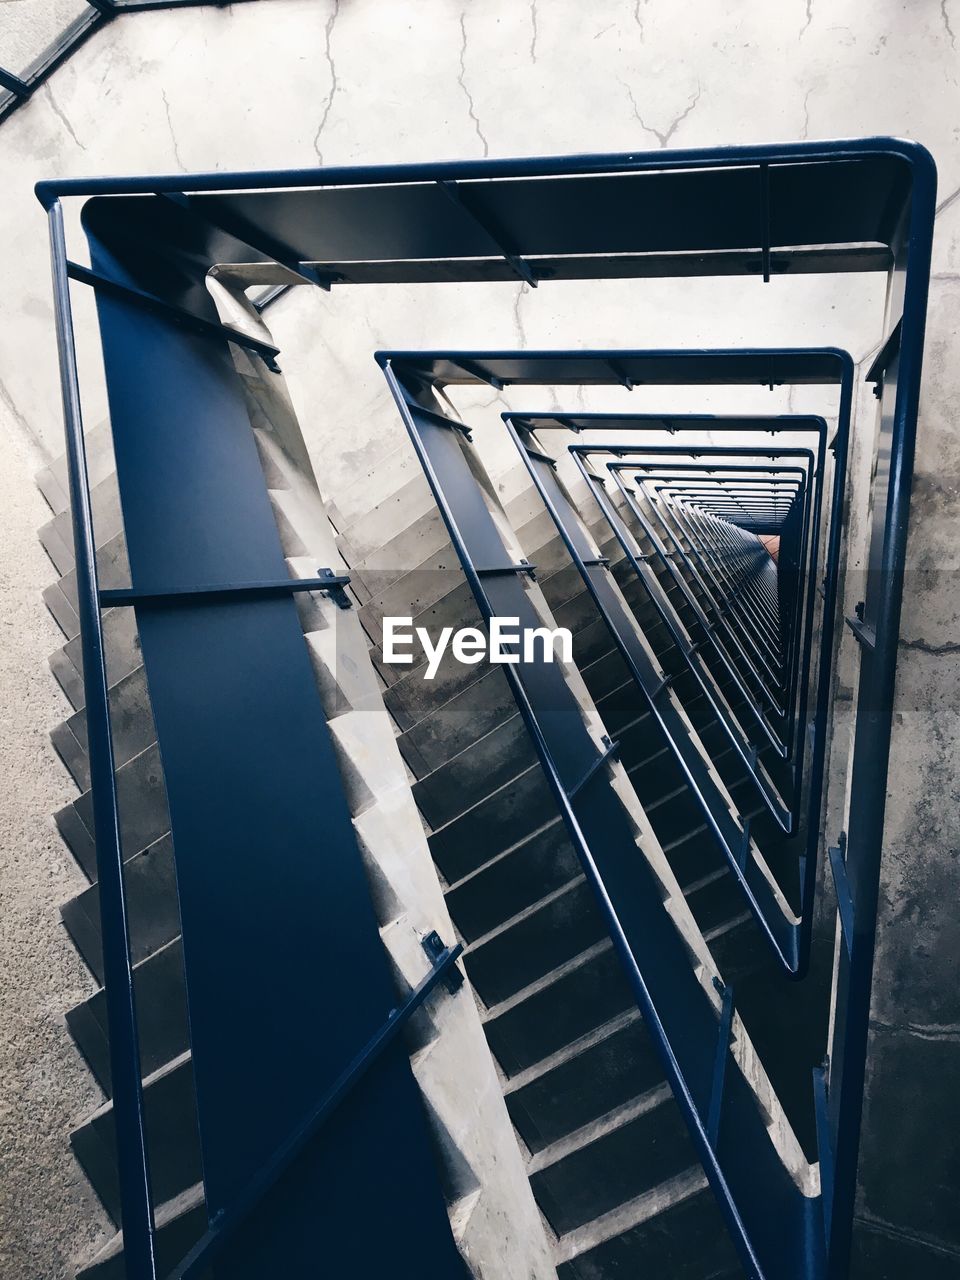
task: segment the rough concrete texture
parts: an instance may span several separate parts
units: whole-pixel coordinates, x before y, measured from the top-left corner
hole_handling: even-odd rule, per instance
[[[3,0],[0,4],[0,66],[21,77],[28,68],[75,18],[89,14],[89,7],[84,0]]]
[[[42,655],[58,642],[56,625],[37,608],[37,585],[50,579],[50,566],[32,531],[50,514],[32,481],[40,456],[11,430],[7,413],[0,409],[4,435],[3,465],[0,469],[0,597],[4,601],[0,632],[0,790],[3,816],[0,844],[0,1060],[0,1275],[12,1277],[65,1277],[72,1274],[71,1259],[104,1230],[103,1214],[70,1152],[66,1135],[81,1113],[97,1107],[101,1096],[70,1040],[64,1020],[64,1009],[91,994],[95,985],[59,922],[60,902],[86,885],[80,870],[69,861],[51,818],[52,809],[68,801],[76,790],[55,757],[47,729],[67,712],[67,704],[46,670]]]
[[[89,988],[60,931],[54,907],[80,884],[47,821],[70,790],[44,741],[46,732],[64,714],[44,666],[56,636],[39,602],[38,587],[53,577],[33,538],[47,512],[31,494],[27,441],[58,453],[61,434],[44,225],[31,185],[39,177],[682,146],[887,133],[916,137],[938,160],[944,208],[933,289],[914,519],[895,737],[879,965],[915,965],[922,938],[929,982],[940,987],[954,955],[944,905],[956,901],[955,754],[950,743],[957,710],[955,344],[960,265],[958,0],[863,5],[858,0],[672,4],[665,0],[537,0],[531,5],[433,0],[262,0],[253,4],[124,17],[98,32],[0,132],[4,277],[0,348],[4,505],[4,637],[0,697],[4,710],[4,828],[10,866],[4,882],[4,1032],[0,1045],[0,1113],[9,1132],[0,1192],[10,1280],[56,1275],[91,1239],[97,1214],[65,1148],[67,1125],[91,1104],[91,1086],[62,1030],[61,1011]],[[612,283],[601,287],[446,286],[290,296],[270,316],[303,426],[325,490],[341,502],[355,480],[354,508],[397,443],[399,424],[370,352],[378,345],[564,343],[653,345],[830,341],[864,358],[876,340],[883,282],[847,276],[837,280]],[[952,1129],[942,1112],[927,1117],[920,1102],[956,1050],[957,1011],[929,1003],[919,1020],[896,981],[880,978],[876,1016],[903,1052],[873,1061],[867,1138],[907,1093],[917,1107],[911,1140],[935,1154]],[[864,1258],[890,1258],[941,1231],[915,1207],[884,1200],[865,1186]],[[634,393],[630,406],[643,409],[756,410],[784,407],[778,393],[698,393],[681,397],[662,389]],[[75,290],[87,421],[104,416],[96,333],[89,296]],[[0,8],[4,30],[55,5],[8,0]],[[626,392],[580,399],[591,409],[626,405]],[[74,256],[84,257],[74,209],[70,221]],[[807,389],[791,406],[822,409]],[[33,1071],[43,1045],[48,1079]],[[519,396],[510,394],[513,407],[545,407]]]
[[[960,885],[960,782],[956,765],[960,740],[960,585],[957,529],[960,516],[960,449],[956,434],[960,389],[955,357],[960,286],[955,259],[956,208],[949,194],[937,236],[921,418],[912,502],[886,814],[858,1211],[865,1224],[858,1237],[857,1276],[910,1274],[960,1276],[960,1224],[955,1210],[960,1164],[955,1136],[960,1129],[960,1104],[954,1084],[960,1074],[960,927],[956,907]],[[899,1262],[879,1261],[890,1250]]]

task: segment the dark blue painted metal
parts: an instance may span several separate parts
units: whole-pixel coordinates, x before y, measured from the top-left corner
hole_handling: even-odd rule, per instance
[[[840,399],[836,437],[830,446],[835,456],[834,479],[829,515],[829,532],[826,553],[827,570],[824,583],[824,605],[820,633],[827,644],[827,652],[821,645],[821,666],[815,723],[825,723],[830,694],[829,669],[829,639],[834,633],[842,531],[842,513],[845,487],[852,394],[853,366],[848,357],[837,370],[840,381]],[[524,414],[522,419],[542,430],[552,422],[576,430],[602,426],[609,430],[631,430],[635,415],[599,414],[577,415],[560,422],[554,414]],[[802,642],[800,709],[796,719],[796,734],[801,735],[805,730],[810,667],[806,657],[811,645],[813,615],[808,612]],[[827,434],[826,423],[818,419],[819,442],[815,472],[821,477],[824,471]],[[825,738],[821,733],[819,742],[814,743],[814,773],[822,771],[825,761]],[[821,516],[819,502],[811,536],[814,545],[818,547]],[[736,422],[736,430],[762,429],[756,420],[743,419]],[[790,430],[787,418],[778,418],[773,429],[778,433]],[[708,430],[715,420],[709,416],[700,416],[701,425]],[[636,509],[629,491],[624,489],[624,493],[642,523],[642,514]],[[641,422],[663,421],[652,415],[638,415]],[[581,453],[575,448],[570,451],[576,459]],[[795,755],[797,743],[792,743],[791,752]],[[672,541],[673,533],[666,528],[665,532]],[[582,456],[589,456],[590,449],[585,449]],[[674,549],[679,550],[679,545],[673,540]],[[616,447],[608,451],[616,455]]]
[[[710,767],[709,757],[696,730],[682,715],[678,704],[660,696],[671,683],[650,658],[633,614],[606,566],[595,562],[592,541],[552,469],[526,453],[524,442],[507,416],[507,427],[574,563],[607,626],[637,686],[645,694],[651,716],[660,729],[677,762],[706,823],[716,839],[756,919],[784,970],[792,975],[800,965],[796,946],[799,930],[785,901],[779,901],[768,873],[755,855],[745,861],[738,855],[746,837],[744,827],[729,796]],[[597,493],[597,500],[659,616],[718,719],[730,730],[729,740],[749,771],[749,744],[723,717],[721,696],[688,642],[684,641],[678,621],[649,566],[638,559],[616,511]],[[783,832],[791,830],[790,810],[777,799],[771,779],[754,769],[753,775],[760,797]]]
[[[827,851],[834,882],[841,928],[841,936],[847,951],[848,958],[852,959],[854,934],[854,906],[844,858],[846,847],[846,833],[841,833],[838,845],[828,847]]]
[[[53,43],[48,47],[19,76],[0,69],[0,86],[12,96],[6,101],[0,100],[0,123],[31,96],[68,57],[95,31],[118,14],[172,8],[195,7],[211,3],[222,4],[224,0],[118,0],[86,0],[89,9],[79,11]]]
[[[777,350],[673,352],[669,351],[485,352],[438,351],[381,353],[377,358],[401,370],[407,385],[437,387],[474,381],[529,385],[610,384],[629,379],[692,383],[735,382],[777,375],[780,382],[809,381],[841,387],[834,500],[842,497],[851,399],[852,364],[848,355],[831,349]],[[802,978],[808,965],[816,878],[816,847],[805,849],[800,916],[794,920],[756,857],[743,860],[745,814],[741,820],[718,789],[702,753],[674,708],[660,696],[670,683],[657,672],[641,644],[632,617],[582,533],[575,512],[560,513],[564,501],[550,465],[527,458],[528,467],[576,565],[609,626],[617,644],[665,737],[759,924],[787,975]],[[823,772],[822,748],[818,766],[815,734],[812,801],[817,811],[807,830],[818,831]],[[781,429],[810,432],[812,424],[820,439],[819,457],[822,462],[826,426],[822,419],[806,420],[803,427],[786,419]],[[426,408],[433,421],[448,429],[457,420],[439,411],[439,404]],[[619,538],[618,517],[600,492],[595,496]],[[839,555],[840,530],[831,528],[831,554]],[[640,578],[645,568],[633,558],[627,539],[620,539]],[[824,609],[823,635],[832,636],[833,617]],[[508,413],[507,424],[522,451],[522,446]],[[770,431],[770,420],[765,420],[753,429]],[[821,691],[825,718],[829,688]],[[527,424],[534,415],[518,415]]]
[[[441,981],[446,982],[452,992],[458,989],[463,979],[454,963],[462,952],[462,944],[446,948],[435,933],[423,941],[433,963],[432,968],[401,1004],[391,1009],[384,1023],[348,1064],[296,1131],[257,1172],[248,1185],[235,1197],[230,1206],[214,1217],[208,1230],[169,1275],[166,1280],[193,1280],[202,1276],[217,1259],[222,1258],[229,1243],[299,1158],[316,1141],[333,1114],[376,1064]]]
[[[638,857],[636,827],[624,803],[607,782],[611,743],[595,741],[561,667],[540,657],[503,667],[571,838],[596,897],[706,1171],[749,1275],[769,1280],[795,1275],[798,1258],[810,1280],[821,1277],[824,1249],[819,1201],[803,1195],[779,1158],[759,1103],[732,1053],[726,1067],[722,1122],[715,1148],[707,1131],[714,1076],[720,1005],[692,968],[685,940],[663,907],[661,883],[644,857]],[[388,353],[380,361],[485,622],[494,616],[518,618],[521,631],[543,624],[522,575],[517,573],[465,455],[465,437],[438,421],[439,403],[427,385],[396,372]],[[494,575],[479,575],[476,565],[504,570]],[[420,413],[421,398],[429,412]]]
[[[264,357],[269,367],[274,368],[279,349],[233,329],[229,325],[218,324],[184,309],[173,306],[167,302],[148,293],[69,261],[67,267],[70,278],[106,293],[123,298],[214,339],[225,339],[237,346],[244,348]]]
[[[734,1012],[734,990],[732,985],[720,983],[722,1001],[718,1028],[713,1079],[707,1125],[707,1135],[711,1145],[715,1150],[718,1146],[720,1125],[723,1114],[723,1099],[727,1068],[730,1052],[730,1042]]]
[[[204,1185],[210,1219],[229,1211],[392,1007],[392,984],[320,696],[293,595],[212,594],[208,584],[282,581],[287,567],[239,380],[226,342],[195,333],[121,296],[97,291],[118,480],[133,590],[201,593],[202,601],[153,600],[134,606],[164,772],[175,854]],[[422,1105],[402,1043],[388,1049],[362,1089],[327,1125],[323,1141],[301,1157],[295,1174],[235,1233],[223,1264],[233,1277],[307,1273],[316,1262],[316,1230],[324,1230],[327,1264],[377,1274],[392,1267],[427,1266],[446,1278],[463,1274],[443,1200]],[[91,236],[93,270],[121,277],[111,251]],[[379,1231],[361,1230],[371,1198],[378,1204]],[[340,972],[349,963],[351,983],[321,985],[323,975]]]
[[[731,674],[737,682],[739,691],[757,718],[757,727],[783,759],[790,759],[791,750],[766,721],[735,668],[730,665],[714,628],[710,624],[700,604],[643,512],[632,499],[630,492],[619,484],[620,475],[631,475],[636,481],[650,475],[658,476],[663,470],[677,464],[652,463],[645,459],[642,463],[608,463],[607,469],[622,492],[645,535],[653,544],[655,557],[668,572]],[[809,457],[811,466],[805,468],[784,468],[777,463],[777,471],[794,472],[800,477],[804,494],[804,521],[809,519],[811,505],[819,511],[822,490],[817,486],[815,503],[811,501],[812,454],[805,450]],[[710,466],[706,464],[686,464],[677,471],[681,476],[690,471],[724,472],[757,471],[755,466],[738,465]],[[806,563],[810,565],[817,542],[804,538],[807,551]],[[681,548],[678,556],[689,569],[691,564]],[[590,456],[573,449],[575,459]],[[813,607],[808,592],[807,607]],[[590,481],[589,473],[582,469]],[[743,652],[738,642],[736,648]]]
[[[488,228],[496,226],[503,246],[543,279],[804,271],[888,270],[894,266],[882,358],[880,467],[865,618],[877,644],[862,648],[847,867],[856,912],[852,956],[841,951],[825,1107],[830,1137],[830,1203],[824,1205],[830,1280],[839,1280],[845,1271],[853,1209],[892,699],[936,181],[933,161],[916,143],[879,139],[664,152],[402,166],[43,182],[36,189],[55,226],[61,196],[96,195],[84,215],[88,230],[112,251],[112,260],[94,264],[132,286],[219,322],[203,284],[204,265],[270,261],[270,256],[217,224],[240,217],[259,243],[287,243],[299,263],[323,263],[340,280],[514,279],[516,269],[506,257],[492,257]],[[697,1132],[706,1167],[752,1273],[760,1274],[757,1251],[773,1250],[775,1274],[810,1276],[819,1273],[818,1229],[807,1222],[800,1235],[770,1234],[776,1214],[746,1227],[701,1128]],[[59,290],[62,374],[67,401],[75,387],[61,226],[53,257]],[[179,332],[175,337],[153,318],[168,339],[175,374],[189,377],[198,338]],[[653,1005],[673,1086],[696,1130],[697,1111]],[[667,952],[632,972],[644,1008],[651,1000],[644,982],[661,983]],[[621,384],[662,380],[666,370],[656,356],[641,367],[619,368]],[[757,1182],[759,1200],[773,1193],[761,1161],[738,1173],[737,1197]],[[781,364],[760,353],[740,381],[780,382]],[[470,184],[471,219],[454,206],[438,183]],[[74,467],[83,459],[75,405],[67,405],[68,442]],[[730,1126],[742,1140],[730,1160],[750,1159],[750,1111]],[[810,364],[795,380],[820,381],[839,356],[836,352]],[[90,541],[89,510],[75,503],[78,552]],[[92,781],[101,805],[113,778],[101,759]],[[121,1025],[118,1063],[135,1061],[135,1042]],[[848,418],[852,375],[841,377],[841,419]],[[487,380],[512,381],[523,360],[510,369],[486,369]],[[155,200],[155,191],[187,194],[186,208]],[[123,964],[114,976],[114,1006],[123,1001]],[[835,596],[826,591],[823,628],[829,633]],[[540,748],[545,745],[528,705],[524,716]],[[126,1215],[125,1236],[149,1222]],[[593,781],[578,793],[579,804],[596,797]],[[96,647],[100,624],[88,615],[86,625]],[[616,935],[628,965],[631,954],[623,931]],[[624,886],[614,874],[608,887],[619,899]],[[824,741],[814,739],[814,766],[823,753]],[[701,373],[708,373],[714,359],[700,355]],[[125,1206],[135,1202],[135,1186],[125,1190]],[[170,270],[187,256],[191,271]],[[207,580],[226,581],[233,565]],[[522,584],[513,574],[490,582]],[[278,612],[289,600],[268,602]],[[841,522],[831,517],[831,538]]]
[[[102,590],[98,593],[101,608],[129,606],[145,607],[154,604],[169,607],[177,603],[193,606],[201,603],[276,597],[305,592],[322,593],[334,598],[340,607],[350,607],[344,588],[350,583],[350,575],[337,575],[325,568],[317,578],[279,579],[275,581],[186,587],[165,590],[125,588]]]
[[[128,1280],[156,1280],[154,1225],[140,1070],[140,1057],[125,894],[104,642],[98,595],[96,559],[67,268],[62,206],[55,204],[49,212],[54,298],[66,437],[70,503],[72,515],[88,741],[98,872],[104,977],[118,1164]]]

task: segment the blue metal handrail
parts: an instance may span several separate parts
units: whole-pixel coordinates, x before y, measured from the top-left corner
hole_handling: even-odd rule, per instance
[[[783,760],[791,759],[791,750],[787,744],[768,723],[738,667],[734,666],[720,639],[720,626],[709,622],[698,599],[685,578],[679,572],[676,563],[635,501],[631,502],[634,495],[623,488],[623,494],[633,515],[653,549],[655,560],[665,568],[701,627],[703,638],[717,653],[754,719],[756,728]],[[666,463],[650,463],[645,460],[631,463],[614,462],[607,465],[616,485],[618,475],[654,472],[658,474],[671,465]],[[692,464],[680,467],[679,475],[691,471],[756,471],[755,467],[739,466],[735,468]],[[808,468],[787,468],[800,476],[804,487],[804,518],[808,518],[811,505]],[[682,562],[692,571],[692,565],[681,548],[679,554]],[[589,484],[595,479],[586,467],[581,469]],[[586,456],[574,446],[571,450],[575,460]],[[725,625],[724,612],[717,611],[716,622]],[[738,637],[734,634],[735,648],[743,653]],[[816,504],[822,496],[818,490]]]
[[[48,181],[37,184],[37,196],[50,215],[65,403],[76,396],[76,372],[66,288],[66,260],[59,200],[94,195],[83,221],[112,252],[113,281],[156,294],[189,321],[220,322],[203,282],[209,266],[280,261],[314,283],[451,279],[517,279],[518,263],[536,279],[732,273],[771,276],[797,270],[896,272],[880,355],[871,373],[881,401],[878,489],[887,499],[875,508],[867,596],[857,635],[862,642],[858,717],[854,736],[851,809],[844,854],[834,861],[850,898],[843,917],[849,946],[841,949],[829,1069],[817,1080],[829,1280],[841,1280],[849,1251],[867,1037],[884,797],[936,184],[934,163],[923,148],[900,139],[868,140],[450,163]],[[842,424],[849,421],[852,368],[847,357],[829,352],[811,356],[802,380],[840,382]],[[701,1125],[698,1139],[709,1175],[754,1275],[760,1265],[720,1174]],[[739,381],[776,383],[784,379],[779,354],[758,352],[742,366]],[[670,362],[651,354],[619,372],[623,386],[666,379]],[[772,1247],[791,1256],[790,1277],[818,1269],[804,1242],[779,1240]],[[719,354],[688,352],[689,368],[709,377]],[[136,1236],[135,1194],[125,1189],[124,1232]],[[441,184],[469,184],[466,217]],[[500,234],[492,240],[475,195],[490,203]],[[485,367],[487,376],[511,382],[523,358],[504,368]],[[825,593],[823,631],[832,635],[835,594]],[[103,647],[91,600],[82,624]],[[102,791],[109,764],[100,759],[92,785]],[[136,1053],[128,1038],[117,1058],[135,1065]],[[822,735],[813,742],[813,768],[826,750]],[[690,1100],[675,1069],[670,1072],[678,1097]],[[515,215],[517,193],[524,201],[523,230]],[[66,408],[68,443],[77,426]],[[760,1221],[756,1240],[771,1244]],[[155,193],[174,196],[161,209]],[[831,516],[831,539],[842,522]]]
[[[650,662],[633,615],[587,537],[575,510],[557,481],[551,465],[527,449],[517,430],[508,420],[507,427],[583,581],[594,600],[637,686],[645,694],[651,715],[659,725],[708,826],[721,849],[749,907],[786,973],[795,974],[799,966],[799,921],[794,919],[784,900],[780,901],[765,865],[761,863],[752,826],[753,814],[738,814],[729,796],[711,770],[709,755],[696,732],[664,696],[673,680]],[[719,700],[703,674],[691,646],[684,646],[678,628],[649,583],[651,572],[633,551],[613,510],[606,504],[602,508],[632,566],[697,679],[699,687],[717,717],[723,722]],[[761,799],[782,831],[789,833],[792,825],[789,807],[773,803],[772,787],[750,758],[750,746],[739,736],[731,733],[730,740],[760,792]]]
[[[540,657],[503,668],[585,874],[592,887],[662,1063],[743,1262],[751,1276],[774,1280],[795,1276],[797,1261],[808,1280],[821,1280],[825,1253],[820,1197],[806,1197],[785,1168],[771,1138],[766,1117],[731,1048],[732,994],[720,999],[694,973],[684,941],[662,906],[662,887],[643,858],[638,858],[635,827],[618,794],[607,785],[611,761],[608,747],[594,740],[561,667]],[[495,616],[517,618],[521,632],[543,624],[528,594],[527,567],[513,563],[463,451],[468,445],[454,417],[443,423],[442,402],[418,379],[404,380],[387,352],[378,357],[484,621]]]
[[[791,680],[786,699],[788,706],[794,703],[799,678],[804,681],[802,695],[805,701],[806,662],[809,656],[809,644],[803,643],[810,635],[812,616],[808,616],[808,624],[801,629],[799,638],[802,643],[795,643],[795,627],[787,628],[788,650],[791,656],[790,665]],[[801,530],[801,545],[806,548],[806,559],[818,546],[818,540],[814,538],[813,543],[809,543],[808,536],[819,529],[819,512],[822,505],[822,489],[815,479],[813,458],[810,458],[810,481],[817,486],[817,521],[810,522],[810,502],[805,503],[803,515],[803,530]],[[623,496],[634,515],[644,528],[649,539],[653,541],[655,552],[664,563],[672,564],[667,557],[665,562],[666,551],[637,505],[634,492],[627,493],[625,489]],[[633,470],[631,466],[624,463],[609,463],[608,469],[616,482],[617,476]],[[783,755],[788,759],[795,755],[797,735],[803,741],[803,735],[794,734],[794,741],[789,745],[783,746]],[[694,574],[695,571],[680,544],[676,544],[681,557]],[[719,604],[716,604],[718,620],[725,629],[728,625],[724,611],[719,611]],[[801,610],[801,595],[796,595],[796,617],[799,621]],[[808,609],[813,592],[806,588],[803,594]],[[658,520],[667,523],[659,509],[654,507]],[[708,587],[703,585],[705,598],[710,599]],[[803,668],[800,661],[801,649],[803,649]],[[804,716],[798,716],[795,723],[799,724]],[[736,647],[742,655],[742,646],[737,643]],[[649,471],[650,467],[645,465],[644,472]],[[777,708],[771,703],[772,710]]]

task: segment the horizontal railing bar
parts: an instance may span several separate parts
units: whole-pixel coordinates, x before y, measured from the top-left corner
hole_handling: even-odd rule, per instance
[[[383,1024],[352,1060],[323,1096],[316,1108],[291,1137],[263,1166],[258,1174],[236,1197],[230,1209],[222,1211],[213,1218],[207,1230],[185,1257],[168,1275],[167,1280],[189,1280],[200,1275],[222,1252],[238,1229],[299,1156],[317,1136],[328,1119],[382,1055],[439,983],[447,977],[464,948],[458,943],[444,949],[434,961],[429,972],[399,1006],[391,1010]]]
[[[335,597],[341,608],[350,607],[344,589],[352,581],[348,575],[336,575],[327,569],[315,578],[293,578],[248,583],[201,585],[173,588],[143,590],[134,588],[102,589],[98,592],[101,608],[130,606],[137,607],[156,605],[197,604],[215,600],[261,598],[301,592],[326,592]]]
[[[203,335],[223,340],[252,351],[264,358],[272,369],[276,371],[275,361],[280,349],[243,333],[229,326],[212,321],[177,307],[160,298],[122,282],[110,278],[72,261],[68,261],[67,267],[70,278],[93,288],[97,291],[130,302],[176,323],[186,326]]]

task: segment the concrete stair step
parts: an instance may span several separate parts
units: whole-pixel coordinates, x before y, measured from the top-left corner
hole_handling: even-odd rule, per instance
[[[434,676],[429,682],[424,679],[427,663],[423,661],[409,667],[387,687],[384,697],[387,706],[401,730],[405,731],[438,712],[440,708],[484,677],[491,668],[484,662],[472,667],[459,662],[448,648],[438,666]],[[608,629],[592,609],[565,621],[560,617],[554,617],[558,626],[568,626],[573,635],[573,653],[578,666],[586,665],[613,651],[614,645]]]
[[[148,1145],[150,1152],[152,1189],[156,1205],[172,1200],[200,1182],[202,1174],[192,1069],[189,1054],[184,1054],[145,1079],[143,1092]],[[112,1220],[119,1223],[120,1201],[112,1104],[108,1101],[70,1136],[75,1155]]]
[[[146,1078],[188,1050],[189,1036],[181,941],[177,937],[134,966],[134,977],[142,1073]],[[68,1028],[98,1082],[107,1094],[112,1093],[105,994],[102,989],[66,1013]]]
[[[112,686],[143,664],[134,610],[127,608],[107,609],[102,615],[105,650],[107,654],[108,679]],[[84,704],[82,680],[83,662],[79,637],[75,635],[50,658],[51,669],[75,709],[80,710]]]
[[[449,884],[454,885],[476,870],[490,858],[492,852],[511,848],[511,842],[521,841],[556,815],[556,805],[539,763],[534,763],[482,798],[479,802],[435,830],[429,838],[433,860]]]
[[[387,593],[364,604],[357,613],[371,644],[371,657],[388,687],[408,674],[407,667],[384,663],[382,651],[382,620],[384,616],[412,617],[412,626],[426,628],[433,637],[445,626],[456,628],[478,625],[479,611],[471,589],[461,575],[455,579],[449,576],[453,571],[448,569],[441,571],[425,570],[416,578],[407,575],[392,585]],[[556,583],[557,573],[538,573],[537,581],[554,613],[574,597],[582,597],[578,614],[567,619],[556,618],[557,625],[569,626],[573,630],[596,617],[596,608],[588,597],[579,575],[568,565],[561,572],[567,575]]]
[[[547,825],[495,857],[448,889],[445,894],[447,906],[461,937],[467,942],[473,942],[496,927],[504,920],[524,910],[546,895],[567,884],[581,872],[581,865],[560,818],[556,817]]]
[[[356,576],[367,596],[359,610],[361,623],[374,645],[380,644],[384,616],[410,616],[420,626],[462,625],[477,618],[476,604],[464,620],[465,587],[463,570],[456,552],[451,544],[447,543],[421,563],[414,562],[407,571],[391,579],[377,590],[373,587],[382,575],[367,578],[362,571],[351,570],[351,577]],[[528,557],[537,569],[537,579],[549,604],[560,603],[582,588],[582,580],[565,555],[562,541],[554,531],[553,537]]]
[[[93,514],[96,545],[102,545],[121,533],[123,527],[116,473],[112,472],[90,489],[91,510]],[[72,523],[69,511],[65,510],[58,513],[39,530],[40,541],[60,575],[68,574],[75,567]]]
[[[397,534],[397,530],[405,530],[423,517],[436,511],[436,504],[425,476],[414,460],[414,465],[400,470],[397,477],[402,481],[389,495],[342,525],[338,533],[338,544],[349,564],[355,564],[370,556]]]
[[[725,865],[695,883],[684,886],[684,895],[701,930],[706,933],[741,915],[746,901],[733,874]]]
[[[400,751],[407,765],[417,778],[422,778],[470,747],[480,738],[517,714],[515,699],[502,670],[491,666],[483,676],[437,710],[400,735],[397,740]]]
[[[357,596],[365,603],[378,596],[406,574],[427,567],[437,558],[451,564],[453,553],[446,528],[438,509],[425,512],[362,558],[351,562],[351,575],[358,587]],[[505,503],[506,516],[528,558],[546,573],[564,563],[565,552],[551,517],[539,504],[539,500],[531,484],[526,492]],[[341,549],[346,552],[356,550],[348,535],[341,540]]]
[[[85,698],[81,673],[67,654],[68,645],[53,652],[49,659],[49,666],[54,677],[73,708],[83,706]]]
[[[496,1006],[488,1007],[483,1016],[488,1043],[506,1075],[512,1077],[550,1056],[635,1006],[634,998],[610,939],[606,937],[582,953]]]
[[[479,738],[459,754],[413,784],[413,795],[422,814],[433,829],[444,826],[476,805],[480,800],[534,765],[538,768],[536,754],[519,714],[514,714],[511,718]]]
[[[648,1277],[666,1280],[744,1280],[744,1274],[723,1224],[717,1205],[699,1165],[692,1165],[679,1174],[560,1238],[555,1254],[559,1280],[625,1280],[629,1277]]]
[[[79,622],[77,614],[77,589],[75,567],[42,592],[44,600],[64,634],[70,639],[79,635]],[[100,588],[107,589],[121,588],[130,586],[130,573],[125,542],[123,534],[118,534],[96,548],[96,560]]]
[[[135,964],[179,936],[180,930],[172,840],[168,834],[126,861],[124,871],[132,957]],[[99,888],[96,882],[62,906],[61,915],[70,936],[97,980],[103,982]]]
[[[173,1199],[160,1205],[155,1213],[155,1238],[158,1272],[164,1276],[175,1267],[203,1234],[207,1226],[207,1216],[202,1183],[197,1183]],[[77,1274],[76,1280],[127,1280],[123,1254],[123,1232],[119,1233],[86,1265]]]
[[[115,763],[118,768],[145,750],[156,741],[156,731],[149,699],[144,668],[139,666],[109,688],[109,692]],[[71,716],[51,734],[56,749],[77,783],[84,791],[90,786],[86,711],[82,708]]]
[[[736,985],[746,980],[769,964],[769,946],[748,911],[742,911],[736,916],[705,932],[704,937],[725,982]]]
[[[169,831],[169,816],[158,748],[153,744],[117,770],[116,777],[123,855],[128,858],[153,844]],[[55,816],[60,833],[89,878],[93,880],[96,875],[95,853],[92,840],[93,826],[92,796],[89,789]]]
[[[95,425],[85,432],[85,449],[88,478],[91,487],[95,487],[115,469],[111,430],[108,422],[104,421]],[[37,472],[35,478],[37,485],[54,514],[66,512],[69,506],[66,454],[61,454]]]
[[[540,1151],[527,1167],[531,1185],[540,1208],[558,1235],[566,1234],[648,1191],[689,1167],[695,1158],[692,1143],[668,1085],[662,1083]]]
[[[460,753],[414,783],[413,793],[421,812],[435,832],[448,825],[526,771],[537,764],[534,750],[519,714],[515,712],[510,718],[482,736]],[[645,700],[629,678],[598,701],[598,710],[609,732],[615,737],[645,712]],[[465,871],[452,877],[459,879]]]
[[[634,1007],[511,1079],[505,1091],[508,1109],[517,1131],[534,1154],[663,1083],[663,1068],[653,1048],[639,1011]]]
[[[539,764],[533,763],[484,796],[481,800],[434,830],[429,839],[435,862],[450,885],[459,881],[493,857],[525,838],[557,813],[555,803]],[[667,748],[655,747],[653,755],[647,755],[649,722],[645,714],[636,715],[628,699],[618,706],[614,692],[614,705],[602,702],[601,710],[609,729],[616,737],[631,763],[646,761],[652,765],[656,756],[665,757]]]
[[[581,953],[606,936],[606,930],[590,888],[581,873],[567,884],[545,896],[470,945],[464,953],[464,964],[477,993],[488,1007],[503,1001]]]

